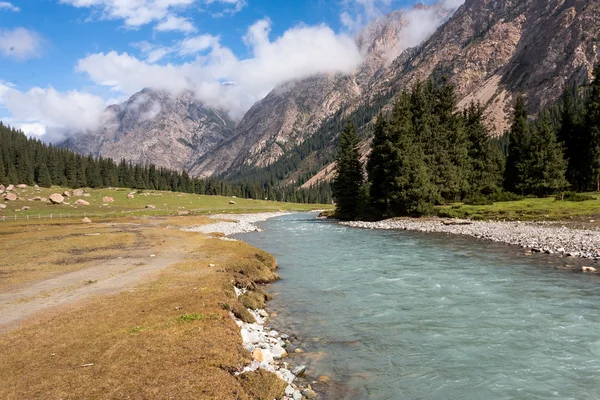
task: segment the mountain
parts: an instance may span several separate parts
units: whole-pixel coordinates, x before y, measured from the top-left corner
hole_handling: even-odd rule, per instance
[[[439,4],[428,6],[418,4],[413,9],[393,12],[367,26],[357,35],[356,42],[365,60],[353,75],[319,75],[298,81],[289,82],[277,87],[248,111],[237,127],[235,137],[219,146],[216,150],[201,158],[191,169],[193,175],[206,175],[225,174],[229,172],[251,167],[265,167],[274,163],[287,152],[302,143],[319,129],[325,120],[332,117],[341,110],[346,110],[359,105],[395,58],[411,45],[418,44],[429,32],[425,31],[418,35],[409,35],[411,25],[420,19],[427,19],[427,23],[434,28],[438,26],[450,16],[454,9],[444,7]]]
[[[380,110],[387,111],[394,100],[394,96],[418,81],[430,79],[437,81],[444,79],[455,85],[459,106],[464,107],[472,101],[480,102],[486,109],[486,120],[493,135],[502,135],[508,127],[512,105],[517,94],[524,94],[527,98],[529,112],[535,114],[556,102],[566,85],[581,85],[590,79],[593,66],[600,60],[600,2],[596,0],[468,0],[426,41],[401,53],[390,65],[377,71],[371,85],[364,91],[359,103],[349,103],[335,114],[336,121],[325,120],[314,135],[330,135],[329,143],[322,140],[307,153],[304,145],[291,149],[267,169],[253,168],[242,175],[244,179],[254,178],[260,180],[277,178],[289,183],[312,184],[331,179],[334,168],[332,155],[335,151],[335,136],[346,121],[352,121],[368,134],[370,123]],[[368,152],[368,139],[363,144],[363,149]]]
[[[219,176],[256,182],[282,181],[297,184],[314,183],[332,176],[336,136],[345,123],[351,121],[357,124],[364,140],[362,147],[367,153],[370,124],[378,112],[388,110],[396,95],[420,80],[448,80],[455,85],[458,103],[463,107],[476,100],[486,107],[487,121],[493,134],[500,135],[507,129],[512,104],[517,94],[526,94],[530,113],[535,114],[556,101],[566,84],[581,84],[590,78],[593,65],[599,61],[600,27],[600,0],[467,0],[457,10],[445,4],[456,4],[455,0],[445,0],[431,6],[417,5],[413,9],[397,11],[369,25],[357,35],[356,42],[365,60],[355,73],[348,75],[320,75],[280,85],[250,109],[236,125],[224,112],[207,107],[198,102],[191,93],[175,96],[147,89],[135,95],[124,104],[107,108],[105,126],[98,131],[75,136],[66,144],[76,151],[157,164],[188,171],[194,176]]]
[[[211,151],[234,134],[235,125],[226,112],[210,108],[197,101],[191,92],[175,95],[162,91],[144,89],[122,104],[109,106],[104,112],[99,130],[71,136],[63,145],[80,153],[108,157],[118,160],[125,159],[134,163],[152,163],[159,166],[181,171],[188,170],[193,162],[199,157]]]
[[[508,115],[516,93],[527,95],[529,112],[536,113],[555,102],[562,92],[565,84],[581,84],[591,76],[592,68],[599,58],[598,48],[600,37],[600,2],[587,0],[468,0],[432,37],[409,56],[399,58],[386,73],[386,79],[379,82],[375,92],[387,89],[387,82],[392,82],[396,91],[409,86],[417,80],[447,76],[456,87],[461,106],[465,106],[471,101],[478,101],[486,106],[490,126],[495,134],[502,134],[507,127]]]

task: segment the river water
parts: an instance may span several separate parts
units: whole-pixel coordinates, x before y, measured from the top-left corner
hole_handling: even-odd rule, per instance
[[[312,376],[326,375],[350,390],[339,397],[360,399],[600,399],[600,279],[594,276],[563,271],[552,267],[564,261],[548,256],[525,256],[519,248],[454,236],[392,231],[370,231],[344,227],[329,221],[317,220],[313,214],[293,214],[262,223],[263,232],[247,234],[238,237],[273,254],[278,260],[282,279],[268,289],[276,295],[269,308],[278,312],[275,324],[296,334],[309,352],[305,358]]]

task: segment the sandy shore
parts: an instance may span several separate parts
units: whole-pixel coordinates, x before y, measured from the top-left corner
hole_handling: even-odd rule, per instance
[[[222,220],[213,224],[203,225],[186,228],[184,230],[189,232],[212,233],[221,233],[227,236],[243,233],[260,231],[260,230],[256,223],[265,221],[269,219],[289,214],[290,213],[277,212],[272,213],[240,214],[222,214],[210,216],[211,219]]]
[[[468,221],[437,219],[406,219],[393,219],[376,222],[342,222],[343,225],[359,228],[370,229],[389,229],[444,233],[470,236],[480,239],[520,246],[535,252],[550,254],[557,254],[594,260],[600,259],[600,230],[574,229],[552,223],[495,222],[487,221]]]

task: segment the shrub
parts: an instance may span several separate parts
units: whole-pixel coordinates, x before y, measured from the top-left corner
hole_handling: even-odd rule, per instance
[[[484,205],[493,205],[493,201],[491,199],[480,194],[474,194],[462,200],[464,201],[462,202],[467,205],[481,206]]]
[[[596,198],[592,196],[581,194],[574,192],[564,192],[556,195],[555,200],[557,201],[561,201],[580,202],[587,201],[596,200]]]
[[[492,194],[488,197],[494,202],[505,202],[518,201],[523,199],[523,196],[521,196],[511,192],[502,191],[498,191]]]

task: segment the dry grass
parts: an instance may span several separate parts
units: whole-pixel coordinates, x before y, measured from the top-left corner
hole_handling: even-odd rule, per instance
[[[233,374],[250,361],[250,355],[243,349],[239,329],[229,315],[227,308],[241,307],[232,288],[232,282],[239,282],[257,290],[257,283],[277,279],[273,257],[244,243],[223,241],[164,227],[182,224],[181,218],[137,220],[127,229],[110,224],[93,227],[76,225],[21,225],[22,231],[3,236],[26,241],[28,248],[45,246],[44,250],[35,250],[34,258],[39,261],[50,255],[54,262],[38,269],[34,268],[34,260],[29,264],[30,252],[2,247],[2,254],[11,254],[11,265],[13,280],[23,283],[35,276],[46,277],[84,264],[58,264],[62,254],[71,254],[75,248],[87,249],[85,253],[98,254],[135,251],[136,246],[176,250],[185,253],[185,261],[172,265],[131,291],[99,297],[36,317],[17,329],[0,335],[0,399],[272,399],[282,395],[285,384],[274,375],[262,372],[238,378]],[[102,241],[89,236],[73,236],[91,229],[102,232]],[[21,263],[34,270],[24,274],[14,266]],[[62,231],[63,242],[49,238]]]

